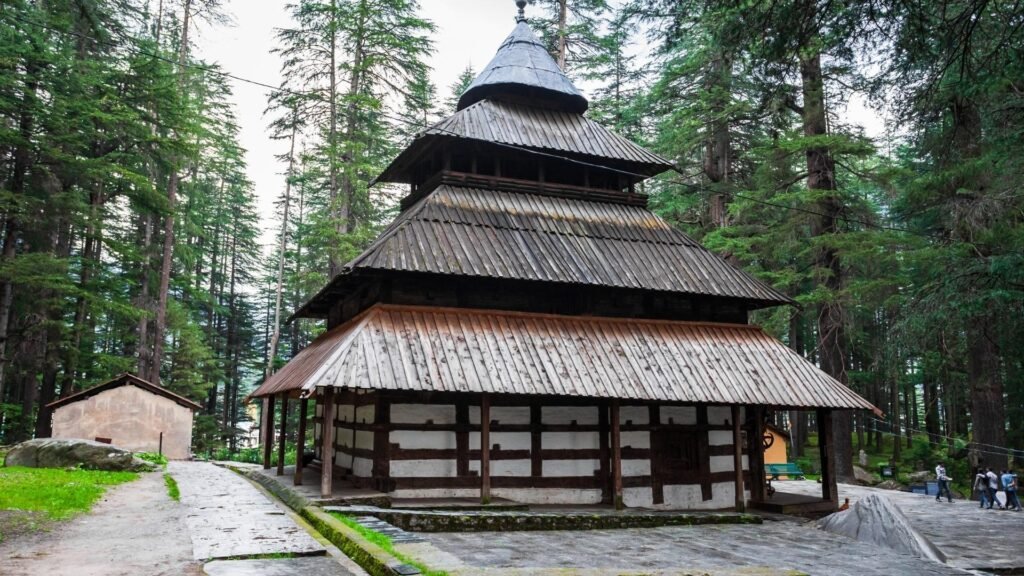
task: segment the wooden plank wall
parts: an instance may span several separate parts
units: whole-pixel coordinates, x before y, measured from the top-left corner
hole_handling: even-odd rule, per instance
[[[480,395],[345,391],[337,394],[336,465],[354,485],[388,492],[397,497],[480,497]],[[492,396],[489,456],[491,495],[524,502],[543,503],[612,503],[609,403],[558,397],[532,397]],[[695,508],[731,508],[734,504],[735,478],[730,407],[725,406],[639,405],[623,404],[620,409],[620,430],[623,501],[626,506],[657,506]],[[695,433],[699,466],[669,475],[656,473],[652,467],[652,432],[675,431]],[[744,478],[749,483],[744,446]],[[320,417],[314,420],[319,439]]]

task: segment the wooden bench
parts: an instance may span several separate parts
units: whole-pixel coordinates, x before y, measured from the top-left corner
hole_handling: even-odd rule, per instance
[[[801,480],[805,479],[803,472],[797,464],[793,463],[787,463],[783,464],[764,464],[766,474],[771,477],[766,479],[768,497],[774,496],[775,490],[771,482],[779,480],[780,476],[785,476]]]

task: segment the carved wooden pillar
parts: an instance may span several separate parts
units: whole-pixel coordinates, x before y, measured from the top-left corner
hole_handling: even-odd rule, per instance
[[[481,429],[480,434],[480,441],[481,457],[480,461],[481,483],[481,504],[489,504],[491,499],[490,492],[491,487],[490,470],[490,441],[489,437],[490,431],[490,399],[487,393],[481,395],[480,416]]]
[[[288,401],[287,392],[280,395],[281,401],[281,410],[280,433],[280,437],[278,445],[278,459],[276,475],[281,476],[284,474],[286,447],[287,419]]]
[[[611,443],[612,461],[613,495],[615,508],[620,510],[624,508],[621,453],[620,418],[619,400],[613,399],[611,403]]]
[[[831,501],[836,509],[838,506],[838,497],[834,440],[833,429],[833,411],[829,409],[818,409],[817,414],[821,468],[822,496],[824,500]]]
[[[274,440],[274,396],[271,395],[264,398],[263,411],[263,463],[263,467],[266,471],[271,468],[271,458]]]
[[[740,415],[740,406],[734,404],[731,408],[731,413],[733,429],[734,467],[735,477],[735,507],[736,511],[740,512],[745,510],[744,486],[743,476],[742,455],[743,448]]]
[[[295,472],[293,484],[297,486],[302,484],[303,464],[303,459],[307,428],[308,406],[309,402],[307,398],[300,400],[300,408],[297,439]]]
[[[765,502],[764,446],[763,442],[764,428],[763,424],[764,410],[763,406],[748,406],[749,435],[748,440],[748,461],[751,478],[751,499],[755,502]]]
[[[333,473],[335,450],[335,421],[336,408],[333,387],[324,387],[322,394],[323,409],[322,414],[322,442],[321,457],[322,463],[321,486],[321,498],[330,498],[333,493]]]

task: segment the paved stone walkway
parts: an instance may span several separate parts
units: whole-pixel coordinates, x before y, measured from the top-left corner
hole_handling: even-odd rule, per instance
[[[544,573],[613,574],[768,573],[781,575],[791,570],[813,575],[846,576],[937,576],[970,574],[959,569],[899,554],[818,530],[811,525],[794,521],[773,521],[760,525],[735,525],[586,531],[423,534],[424,538],[435,546],[459,559],[459,565],[432,565],[432,569],[448,569],[454,574],[540,574]]]
[[[170,462],[167,470],[177,481],[181,494],[181,502],[188,508],[185,519],[192,541],[194,559],[200,561],[223,558],[287,553],[305,555],[325,554],[325,548],[292,520],[283,509],[269,499],[251,483],[232,471],[204,462]]]
[[[915,528],[927,537],[947,555],[947,563],[961,568],[986,570],[997,569],[1024,568],[1024,549],[1019,536],[1024,525],[1024,512],[979,509],[978,502],[959,499],[950,504],[944,499],[937,503],[934,497],[906,492],[885,490],[855,485],[839,484],[839,499],[850,498],[851,504],[870,494],[881,494],[888,498],[902,510]],[[811,481],[782,481],[775,485],[780,492],[800,494],[820,495],[821,485]]]

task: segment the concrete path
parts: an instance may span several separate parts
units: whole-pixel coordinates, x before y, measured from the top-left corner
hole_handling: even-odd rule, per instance
[[[948,557],[947,564],[966,569],[987,570],[1024,568],[1024,549],[1018,536],[1024,523],[1024,512],[979,509],[977,501],[956,499],[950,504],[946,499],[936,502],[934,497],[906,492],[886,490],[856,485],[838,484],[840,501],[848,497],[852,503],[871,494],[882,494],[900,508],[915,528],[931,540]],[[781,481],[775,486],[780,492],[820,495],[821,485],[811,481]]]
[[[26,536],[0,546],[0,574],[7,576],[188,576],[202,574],[200,564],[193,560],[192,547],[185,521],[185,508],[168,497],[161,473],[143,474],[139,480],[110,488],[90,513],[58,525],[52,532]]]
[[[193,557],[197,561],[278,554],[321,555],[326,553],[325,548],[289,517],[285,511],[248,481],[232,471],[204,462],[170,462],[168,472],[177,480],[181,494],[181,501],[188,509],[185,520],[192,541]]]

